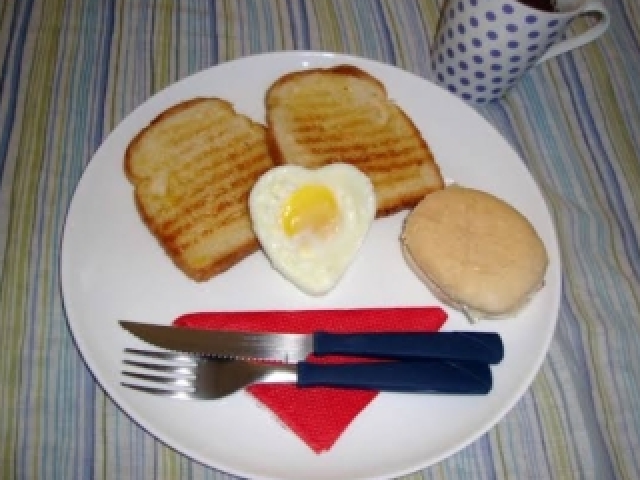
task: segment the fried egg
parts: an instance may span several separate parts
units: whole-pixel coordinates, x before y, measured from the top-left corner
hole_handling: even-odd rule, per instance
[[[373,186],[369,178],[354,166],[346,164],[336,163],[312,170],[300,166],[288,165],[273,168],[261,176],[252,189],[249,199],[249,207],[253,229],[265,253],[274,269],[305,293],[316,296],[325,294],[335,286],[351,264],[364,240],[376,213],[376,199]]]

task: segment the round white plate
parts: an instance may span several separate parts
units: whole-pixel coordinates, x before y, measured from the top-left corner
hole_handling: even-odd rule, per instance
[[[555,230],[543,197],[519,157],[489,124],[464,103],[423,79],[385,64],[345,55],[313,52],[284,52],[250,57],[215,66],[185,79],[156,94],[123,121],[96,152],[77,187],[66,221],[61,260],[63,297],[70,327],[83,357],[108,395],[133,419],[166,444],[203,463],[230,473],[255,478],[304,479],[387,478],[421,469],[439,461],[469,444],[497,423],[529,387],[546,354],[556,324],[561,288],[561,270]],[[119,327],[117,320],[124,319],[168,324],[181,313],[208,310],[430,305],[439,304],[407,268],[400,253],[398,238],[405,213],[375,221],[360,254],[335,290],[323,298],[309,298],[279,276],[259,252],[206,283],[196,284],[185,277],[171,262],[139,218],[133,202],[132,189],[123,172],[123,154],[130,139],[159,113],[177,102],[197,96],[218,96],[234,103],[238,111],[264,122],[263,98],[268,85],[289,71],[351,63],[369,72],[385,84],[390,95],[414,121],[432,149],[446,179],[488,191],[509,202],[529,218],[544,241],[551,259],[544,288],[517,318],[469,326],[461,315],[452,310],[444,329],[492,330],[502,333],[506,350],[504,362],[494,368],[495,387],[487,397],[465,397],[382,394],[359,415],[330,451],[318,456],[243,391],[220,401],[190,402],[159,398],[128,390],[119,385],[123,347],[145,346]]]

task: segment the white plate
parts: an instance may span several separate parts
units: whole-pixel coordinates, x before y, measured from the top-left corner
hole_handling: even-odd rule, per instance
[[[338,54],[303,52],[285,52],[245,58],[216,66],[171,85],[138,108],[113,131],[93,157],[78,186],[68,214],[62,247],[62,288],[69,324],[85,361],[109,396],[140,425],[170,446],[203,463],[234,474],[256,478],[309,479],[386,478],[411,472],[438,462],[472,442],[499,421],[529,387],[546,354],[555,326],[560,300],[561,272],[555,231],[543,197],[519,157],[489,124],[465,104],[423,79],[393,67],[368,60]],[[139,218],[133,203],[132,189],[123,173],[123,154],[130,139],[161,111],[178,102],[196,96],[218,96],[232,101],[238,110],[261,122],[264,118],[263,96],[267,87],[283,73],[306,68],[330,66],[343,63],[356,65],[383,81],[392,97],[415,122],[433,150],[446,178],[493,193],[512,204],[529,218],[544,241],[551,259],[544,288],[517,318],[498,322],[483,322],[474,328],[502,333],[506,350],[505,361],[494,369],[495,387],[487,397],[449,397],[382,394],[356,419],[331,450],[318,456],[243,392],[216,402],[188,402],[156,398],[124,389],[119,384],[120,363],[124,346],[144,346],[117,325],[118,318],[169,324],[175,316],[186,312],[207,310],[412,305],[438,304],[407,268],[397,245],[403,214],[375,221],[360,255],[335,290],[323,298],[310,298],[299,292],[271,269],[261,253],[256,253],[227,272],[201,285],[189,281],[169,260]],[[461,315],[451,310],[446,329],[470,328]]]

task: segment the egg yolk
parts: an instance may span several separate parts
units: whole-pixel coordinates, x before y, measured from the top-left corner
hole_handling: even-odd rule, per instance
[[[287,199],[281,213],[282,224],[285,233],[290,237],[306,231],[323,236],[330,235],[337,227],[339,216],[339,208],[336,200],[331,190],[323,185],[311,184],[299,188]]]

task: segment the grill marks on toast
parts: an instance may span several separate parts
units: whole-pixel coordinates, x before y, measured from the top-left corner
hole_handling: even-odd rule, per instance
[[[167,239],[172,242],[179,251],[184,251],[198,242],[199,238],[191,233],[201,226],[215,223],[218,230],[227,226],[233,221],[246,215],[246,204],[248,196],[248,190],[244,187],[251,184],[264,170],[257,168],[259,161],[246,165],[250,169],[240,177],[233,176],[233,168],[221,168],[217,165],[207,170],[201,169],[196,176],[190,179],[192,183],[190,193],[176,201],[183,202],[182,208],[178,210],[169,205],[158,219],[162,222],[159,228],[164,232]],[[218,178],[235,179],[223,181],[220,185],[214,181]],[[200,231],[200,235],[213,232],[212,227],[207,230]],[[244,166],[236,164],[235,168],[242,170]]]
[[[428,146],[414,125],[404,112],[389,100],[384,86],[368,74],[354,67],[341,66],[328,69],[316,69],[297,72],[284,76],[274,83],[267,93],[267,120],[269,128],[269,141],[274,159],[279,163],[291,163],[313,168],[336,162],[346,162],[356,166],[370,177],[376,190],[379,216],[413,206],[428,193],[444,186],[442,177]]]
[[[250,190],[259,176],[274,165],[266,145],[266,128],[235,112],[229,102],[213,98],[199,98],[172,107],[157,118],[131,142],[126,154],[125,169],[129,178],[135,186],[136,203],[143,219],[178,266],[192,279],[201,281],[225,270],[258,248],[258,243],[252,231],[247,202]]]
[[[218,155],[220,162],[198,170],[190,178],[185,179],[185,183],[190,183],[187,197],[179,199],[184,203],[183,212],[178,212],[174,209],[168,208],[166,212],[167,218],[161,226],[165,229],[183,228],[192,215],[183,214],[196,214],[201,218],[208,216],[217,216],[220,223],[220,215],[231,209],[239,211],[244,211],[243,205],[248,197],[248,190],[242,187],[249,185],[263,170],[260,165],[261,149],[243,162],[234,159],[234,155],[222,155],[219,151],[209,153]],[[209,203],[209,210],[205,211],[202,207],[205,203]]]

